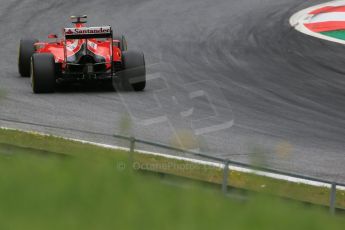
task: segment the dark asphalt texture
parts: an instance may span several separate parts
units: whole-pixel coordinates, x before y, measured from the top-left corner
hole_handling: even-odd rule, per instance
[[[277,169],[345,182],[345,50],[343,46],[304,35],[292,29],[289,24],[289,17],[299,10],[324,1],[280,0],[115,0],[78,1],[0,0],[0,55],[0,91],[0,119],[43,124],[64,128],[65,130],[0,121],[0,125],[33,130],[111,144],[125,144],[105,136],[88,134],[67,130],[74,129],[104,133],[131,133],[137,137],[168,144],[173,143],[174,135],[179,132],[185,141],[190,132],[196,134],[200,142],[200,151],[243,162],[260,162]],[[138,49],[145,52],[149,79],[147,89],[142,93],[126,92],[108,92],[96,86],[80,86],[62,87],[55,94],[33,95],[29,79],[20,77],[17,71],[17,54],[19,38],[37,38],[45,41],[48,33],[61,33],[63,27],[69,26],[69,16],[74,14],[88,14],[90,25],[111,25],[127,37],[129,49]]]

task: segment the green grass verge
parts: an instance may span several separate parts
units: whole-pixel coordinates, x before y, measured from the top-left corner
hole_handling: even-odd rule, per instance
[[[77,157],[63,157],[43,151],[38,154],[27,154],[30,149],[24,148],[13,149],[13,154],[0,155],[0,229],[12,230],[63,229],[161,229],[188,229],[193,230],[214,229],[263,229],[268,230],[283,229],[343,229],[345,222],[343,218],[330,215],[324,211],[312,208],[306,208],[296,204],[286,203],[276,199],[261,197],[257,197],[245,202],[234,201],[225,197],[219,192],[202,188],[197,185],[191,185],[187,187],[174,186],[164,183],[155,177],[143,176],[128,168],[120,171],[116,167],[116,163],[122,162],[122,158],[110,162],[107,153],[99,156],[81,158]]]
[[[160,172],[193,179],[203,181],[219,184],[223,181],[223,171],[217,167],[204,166],[179,160],[168,159],[164,157],[140,154],[134,154],[133,159],[133,163],[128,163],[128,153],[123,151],[117,151],[103,148],[87,144],[82,144],[78,142],[70,141],[59,138],[48,136],[35,135],[16,131],[4,130],[0,130],[0,154],[20,153],[27,155],[27,153],[44,154],[53,154],[59,156],[75,156],[79,158],[94,158],[95,156],[113,160],[117,162],[113,167],[120,171],[131,168]],[[325,206],[329,205],[329,189],[325,188],[308,185],[289,182],[265,177],[241,172],[232,171],[229,175],[228,182],[232,187],[283,197]],[[345,191],[337,191],[337,207],[345,208]]]

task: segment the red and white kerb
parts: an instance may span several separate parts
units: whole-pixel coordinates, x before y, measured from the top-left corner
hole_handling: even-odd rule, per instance
[[[310,17],[310,19],[307,23],[303,24],[311,31],[320,33],[323,32],[341,30],[345,30],[345,5],[341,5],[337,6],[328,6],[312,11],[309,13]]]

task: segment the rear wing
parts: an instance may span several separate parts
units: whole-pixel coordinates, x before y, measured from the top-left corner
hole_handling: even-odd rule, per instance
[[[90,27],[70,28],[65,28],[64,31],[64,35],[66,39],[79,39],[98,38],[112,38],[113,36],[113,34],[111,26],[103,26],[101,27]]]

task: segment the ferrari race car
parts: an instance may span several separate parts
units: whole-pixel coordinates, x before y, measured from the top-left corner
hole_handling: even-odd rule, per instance
[[[34,93],[50,93],[54,92],[57,84],[65,82],[102,81],[113,89],[118,85],[121,89],[139,91],[145,90],[146,82],[146,72],[144,56],[142,52],[134,51],[127,51],[127,45],[124,35],[113,36],[113,32],[111,26],[89,27],[85,26],[87,15],[82,16],[71,16],[72,22],[75,26],[72,28],[63,28],[63,39],[58,39],[58,35],[50,34],[47,38],[55,40],[50,42],[41,42],[35,39],[22,39],[20,42],[18,62],[18,68],[21,76],[31,78],[32,88]]]

